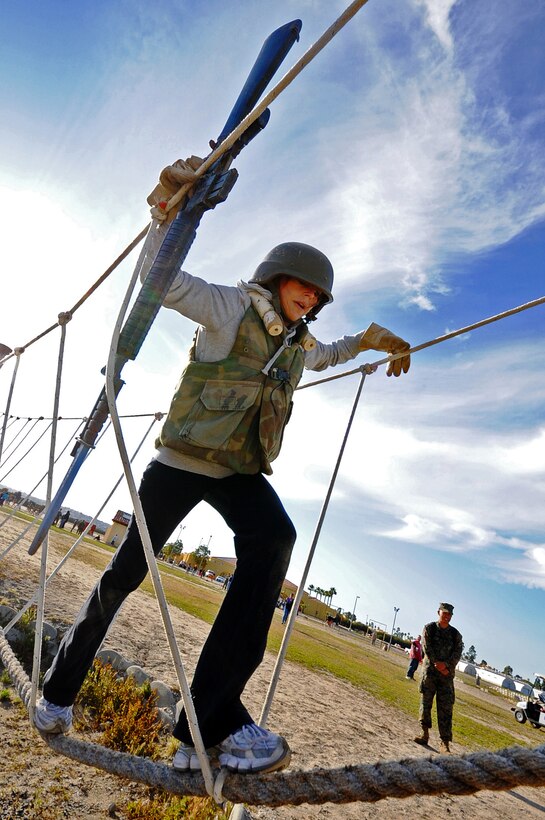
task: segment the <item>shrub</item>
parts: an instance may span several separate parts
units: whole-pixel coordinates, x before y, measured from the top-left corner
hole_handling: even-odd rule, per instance
[[[221,810],[211,798],[185,797],[174,797],[158,792],[153,792],[148,800],[133,801],[126,806],[127,820],[220,820],[220,818],[227,818],[228,814]],[[232,805],[227,804],[230,809]]]
[[[77,716],[78,727],[101,732],[100,742],[106,747],[138,756],[144,756],[154,759],[160,756],[158,742],[161,726],[156,707],[156,695],[150,688],[149,683],[139,686],[130,678],[120,679],[111,665],[104,665],[96,659],[86,678],[76,701],[83,714]]]

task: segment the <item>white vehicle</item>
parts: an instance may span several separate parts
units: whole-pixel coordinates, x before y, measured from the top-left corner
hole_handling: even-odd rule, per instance
[[[537,700],[530,699],[520,701],[511,709],[514,713],[515,718],[521,725],[528,720],[533,727],[538,729],[545,726],[545,692],[540,692]]]

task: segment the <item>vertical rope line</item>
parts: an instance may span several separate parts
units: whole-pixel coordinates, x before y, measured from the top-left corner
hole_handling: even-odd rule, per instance
[[[105,386],[108,405],[127,484],[133,505],[134,515],[140,535],[169,647],[179,684],[191,734],[208,794],[213,798],[214,792],[214,780],[210,763],[201,735],[188,681],[170,617],[168,605],[162,584],[144,513],[128,458],[116,404],[116,375],[115,368],[119,338],[123,321],[138,275],[138,265],[132,276],[114,327],[106,369],[106,382]]]
[[[34,725],[34,714],[41,662],[41,653],[45,600],[45,595],[49,538],[49,533],[45,539],[41,555],[39,588],[38,592],[33,661],[29,710],[32,724]],[[54,402],[52,416],[52,426],[46,496],[46,508],[50,504],[52,496],[53,477],[55,460],[56,434],[57,430],[59,410],[60,392],[62,381],[62,373],[66,336],[66,325],[67,317],[61,315],[59,318],[61,330],[55,387]]]
[[[306,563],[293,604],[271,679],[262,709],[258,725],[265,726],[267,721],[270,709],[284,661],[289,641],[291,636],[311,565],[334,487],[340,466],[361,394],[366,375],[365,371],[361,369],[361,377],[343,439],[325,498],[322,507],[308,555]]]
[[[0,463],[1,461],[3,448],[8,417],[12,399],[17,373],[20,362],[20,355],[24,352],[24,348],[16,348],[14,353],[16,360],[9,391],[4,416],[4,420],[0,437]]]

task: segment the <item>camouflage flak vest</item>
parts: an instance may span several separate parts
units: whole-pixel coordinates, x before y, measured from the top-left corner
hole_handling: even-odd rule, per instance
[[[293,392],[301,377],[304,366],[304,353],[299,343],[295,341],[283,350],[273,364],[268,375],[261,372],[282,345],[282,336],[273,337],[268,334],[253,307],[249,307],[243,318],[233,347],[227,358],[216,362],[199,362],[194,360],[195,346],[191,350],[189,363],[183,372],[172,401],[167,418],[156,443],[200,459],[220,464],[240,473],[253,474],[260,472],[270,475],[272,471],[270,464],[278,455],[281,447],[284,429],[291,412]]]

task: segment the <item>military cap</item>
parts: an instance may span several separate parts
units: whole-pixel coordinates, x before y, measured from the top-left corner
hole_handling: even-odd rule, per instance
[[[453,614],[453,610],[454,608],[452,604],[442,602],[444,603],[440,603],[438,609],[441,610],[449,612],[451,614]]]

